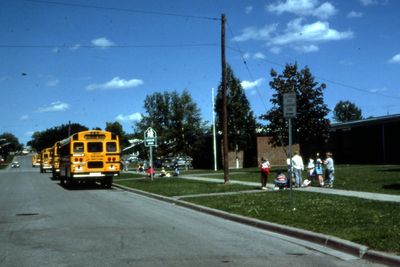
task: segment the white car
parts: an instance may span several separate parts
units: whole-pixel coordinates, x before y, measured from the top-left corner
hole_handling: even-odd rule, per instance
[[[19,162],[18,161],[14,161],[13,163],[12,161],[11,167],[14,168],[19,168],[20,166]]]

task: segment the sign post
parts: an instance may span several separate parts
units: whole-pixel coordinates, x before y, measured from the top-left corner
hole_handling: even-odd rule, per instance
[[[155,130],[150,127],[145,131],[144,136],[144,142],[146,147],[149,147],[150,167],[150,176],[152,182],[153,180],[154,175],[153,160],[153,147],[157,145],[157,134]]]
[[[283,94],[283,104],[284,118],[288,119],[288,123],[289,149],[289,163],[290,161],[289,178],[290,190],[292,193],[292,118],[296,118],[296,93],[294,92],[289,92],[291,93],[287,93]]]

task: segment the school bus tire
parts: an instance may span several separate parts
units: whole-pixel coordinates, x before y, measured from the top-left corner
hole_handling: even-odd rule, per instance
[[[101,185],[106,188],[109,189],[110,189],[112,185],[113,179],[112,177],[106,177],[101,181]]]

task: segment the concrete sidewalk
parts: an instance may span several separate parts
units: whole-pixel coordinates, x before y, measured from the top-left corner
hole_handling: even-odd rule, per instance
[[[300,191],[308,192],[329,194],[345,196],[361,198],[370,200],[383,201],[396,202],[400,202],[400,195],[394,195],[378,193],[373,193],[357,191],[353,191],[337,189],[330,188],[312,187],[305,187],[303,188],[293,188],[293,190]],[[178,177],[184,179],[201,181],[217,183],[222,183],[225,181],[222,179],[217,179],[201,177],[201,175],[209,175],[207,174],[200,174],[196,175],[182,175]],[[253,182],[249,182],[234,180],[230,180],[230,184],[239,184],[243,185],[252,186],[256,188],[260,188],[260,183]],[[273,191],[274,185],[272,184],[267,184],[269,191]]]

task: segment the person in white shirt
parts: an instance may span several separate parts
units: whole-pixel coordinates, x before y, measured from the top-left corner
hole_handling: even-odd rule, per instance
[[[326,154],[326,158],[324,161],[325,167],[326,165],[325,174],[325,185],[328,187],[333,187],[333,183],[335,179],[334,174],[334,162],[332,158],[332,153],[328,152]]]
[[[295,179],[295,186],[300,188],[303,182],[302,179],[302,172],[304,169],[304,165],[302,157],[300,156],[298,151],[295,151],[294,155],[292,158],[292,166],[293,172]]]
[[[260,170],[261,188],[263,190],[267,190],[267,184],[268,176],[270,173],[270,168],[271,166],[269,160],[267,159],[262,158],[261,161],[261,163],[259,165]]]

